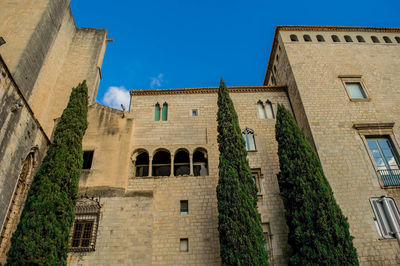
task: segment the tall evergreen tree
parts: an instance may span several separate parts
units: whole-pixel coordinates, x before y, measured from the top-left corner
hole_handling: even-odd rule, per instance
[[[257,209],[257,189],[255,184],[252,179],[251,171],[247,159],[247,152],[245,148],[245,143],[240,129],[237,115],[225,84],[222,79],[218,91],[218,112],[217,116],[218,126],[218,139],[220,155],[219,160],[219,183],[217,187],[217,192],[219,217],[219,226],[220,252],[223,265],[268,265],[267,253],[264,247],[264,238],[259,215]]]
[[[291,115],[282,105],[278,105],[276,128],[276,139],[278,143],[278,153],[281,171],[278,176],[278,180],[284,205],[286,209],[286,219],[289,229],[289,243],[294,251],[290,259],[290,265],[358,265],[356,250],[353,245],[347,220],[342,213],[334,198],[333,191],[324,175],[322,167],[318,157],[307,141]]]
[[[83,162],[82,139],[87,127],[88,97],[86,82],[85,81],[72,90],[68,105],[64,111],[56,128],[53,142],[50,146],[41,166],[35,177],[28,194],[18,227],[11,240],[12,244],[8,253],[7,265],[65,265],[68,251],[69,234],[74,218],[74,208],[77,195],[79,179]]]

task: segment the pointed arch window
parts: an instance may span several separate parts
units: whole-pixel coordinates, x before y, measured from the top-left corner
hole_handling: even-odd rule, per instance
[[[257,104],[258,108],[259,116],[261,119],[265,119],[266,117],[266,115],[263,102],[260,99]]]
[[[158,103],[156,103],[155,108],[155,119],[153,120],[158,121],[160,120],[160,104]]]
[[[168,113],[168,105],[165,101],[162,108],[162,118],[161,116],[162,121],[167,121]]]
[[[270,119],[274,119],[274,113],[272,103],[268,100],[266,103],[265,109],[266,115],[266,117]]]
[[[246,150],[249,151],[255,151],[256,149],[256,145],[254,135],[254,131],[252,129],[246,128],[242,133],[242,135],[245,141],[246,145]]]

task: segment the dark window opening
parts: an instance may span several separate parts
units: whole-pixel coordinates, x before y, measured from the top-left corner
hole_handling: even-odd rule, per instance
[[[184,238],[180,239],[180,251],[183,252],[188,252],[189,250],[189,243],[188,238]]]
[[[346,42],[353,42],[352,38],[350,37],[352,36],[346,35],[344,37]]]
[[[135,164],[136,170],[136,177],[141,177],[148,176],[149,174],[149,156],[147,152],[141,152],[136,158]]]
[[[165,151],[159,151],[154,155],[152,163],[152,175],[155,176],[170,176],[171,174],[171,157],[169,152]]]
[[[395,37],[395,40],[398,42],[396,43],[400,43],[400,37]]]
[[[335,42],[340,42],[340,40],[338,36],[336,35],[332,35],[331,37],[334,43]]]
[[[181,200],[180,203],[180,210],[181,214],[188,214],[189,210],[188,209],[188,200]]]
[[[293,34],[291,35],[290,36],[291,41],[298,41],[298,39],[296,35]]]
[[[198,116],[198,110],[196,109],[192,109],[192,116]]]
[[[380,43],[379,39],[375,36],[371,36],[371,41],[372,39],[373,43]]]
[[[190,175],[190,159],[189,154],[188,152],[184,150],[181,150],[177,152],[174,157],[174,176]]]
[[[304,41],[309,42],[313,41],[312,40],[310,36],[311,35],[303,35]]]
[[[90,220],[76,220],[75,223],[72,241],[72,247],[76,248],[79,247],[89,247],[91,243],[92,236],[92,232],[94,221]]]
[[[392,43],[391,39],[389,37],[385,36],[383,38],[386,43]]]
[[[84,151],[83,154],[83,165],[82,169],[91,169],[93,158],[94,151]]]
[[[208,164],[207,151],[203,149],[199,149],[195,151],[193,155],[193,166],[194,176],[207,176],[208,174]]]
[[[365,42],[364,38],[361,36],[360,35],[356,36],[356,37],[359,43],[360,42]]]
[[[321,35],[317,35],[316,37],[319,43],[320,42],[325,42],[325,40],[323,36]]]

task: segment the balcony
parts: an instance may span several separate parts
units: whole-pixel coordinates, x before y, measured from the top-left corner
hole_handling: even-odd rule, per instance
[[[378,171],[380,175],[384,186],[400,186],[400,170],[398,169],[387,169],[383,170],[378,170]]]

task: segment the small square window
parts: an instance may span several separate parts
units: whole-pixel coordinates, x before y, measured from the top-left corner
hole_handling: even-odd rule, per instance
[[[345,82],[346,88],[351,99],[363,99],[367,98],[365,93],[360,82]]]
[[[188,252],[189,250],[189,243],[188,238],[181,238],[180,241],[180,251],[183,252]]]
[[[196,109],[192,109],[192,116],[198,116],[198,110]]]
[[[94,151],[84,151],[83,154],[83,165],[82,169],[91,169],[93,157]]]
[[[181,200],[180,203],[180,210],[181,214],[188,214],[188,200]]]

